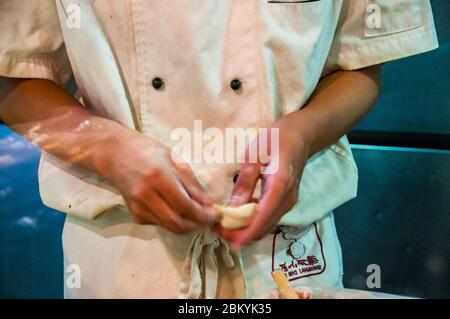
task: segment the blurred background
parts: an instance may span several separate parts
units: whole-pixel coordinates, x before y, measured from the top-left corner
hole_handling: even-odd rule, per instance
[[[441,48],[429,53],[389,63],[384,66],[384,91],[376,108],[349,136],[360,172],[359,193],[357,198],[336,210],[335,216],[344,256],[344,283],[347,288],[366,289],[367,265],[378,264],[381,270],[381,287],[373,290],[417,297],[436,298],[450,298],[450,18],[450,0],[431,0]],[[40,200],[37,179],[37,170],[40,151],[0,123],[0,298],[63,298],[63,259],[61,241],[64,214],[45,207]]]

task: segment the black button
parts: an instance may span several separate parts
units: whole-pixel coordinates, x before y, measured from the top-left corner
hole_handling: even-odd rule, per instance
[[[235,184],[237,182],[239,175],[240,174],[237,174],[233,176],[233,183]]]
[[[162,79],[158,77],[155,77],[152,81],[152,85],[154,88],[158,90],[159,89],[164,85],[164,83]]]
[[[236,91],[240,89],[242,84],[240,80],[237,79],[233,79],[230,83],[230,87],[235,91]]]

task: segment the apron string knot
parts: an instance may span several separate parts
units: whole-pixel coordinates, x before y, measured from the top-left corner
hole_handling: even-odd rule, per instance
[[[193,239],[189,247],[187,257],[182,268],[181,277],[182,280],[180,289],[179,298],[186,299],[196,299],[201,298],[203,293],[205,298],[210,299],[216,297],[219,275],[219,255],[225,267],[230,268],[234,267],[234,261],[230,251],[229,246],[225,241],[212,231],[209,230],[198,234]]]

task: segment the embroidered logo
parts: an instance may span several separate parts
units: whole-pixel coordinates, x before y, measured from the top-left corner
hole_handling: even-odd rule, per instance
[[[326,261],[323,252],[323,245],[318,231],[318,227],[316,223],[302,228],[289,226],[280,226],[273,236],[272,263],[272,271],[279,269],[283,270],[289,280],[292,281],[302,278],[321,274],[325,271],[326,265]]]

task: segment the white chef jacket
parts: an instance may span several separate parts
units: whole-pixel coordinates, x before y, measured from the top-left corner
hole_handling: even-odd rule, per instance
[[[107,1],[69,0],[26,0],[0,2],[0,76],[49,79],[62,86],[74,75],[84,105],[93,112],[128,126],[171,146],[170,132],[179,127],[192,129],[194,120],[202,120],[203,128],[215,127],[223,131],[228,127],[247,128],[263,127],[276,119],[305,105],[321,78],[334,70],[353,70],[432,50],[438,46],[429,0],[295,1],[229,0],[178,0],[174,1],[140,0]],[[65,288],[66,296],[71,298],[236,297],[267,297],[275,286],[271,278],[271,270],[283,269],[293,285],[341,286],[343,273],[340,246],[336,235],[332,210],[356,196],[357,170],[347,139],[340,140],[309,159],[301,181],[299,201],[281,220],[277,229],[263,239],[250,245],[238,254],[231,254],[227,243],[212,232],[176,235],[159,227],[135,224],[119,192],[109,182],[95,174],[43,152],[39,168],[40,193],[45,204],[68,214],[63,233],[65,265],[78,265],[81,270],[81,288]],[[205,187],[222,202],[226,202],[233,185],[232,180],[240,165],[193,165],[194,172]],[[74,12],[71,3],[80,7],[79,28],[69,24]],[[162,89],[152,88],[152,80],[158,76],[165,82]],[[242,86],[237,92],[229,87],[233,79],[241,80]]]

